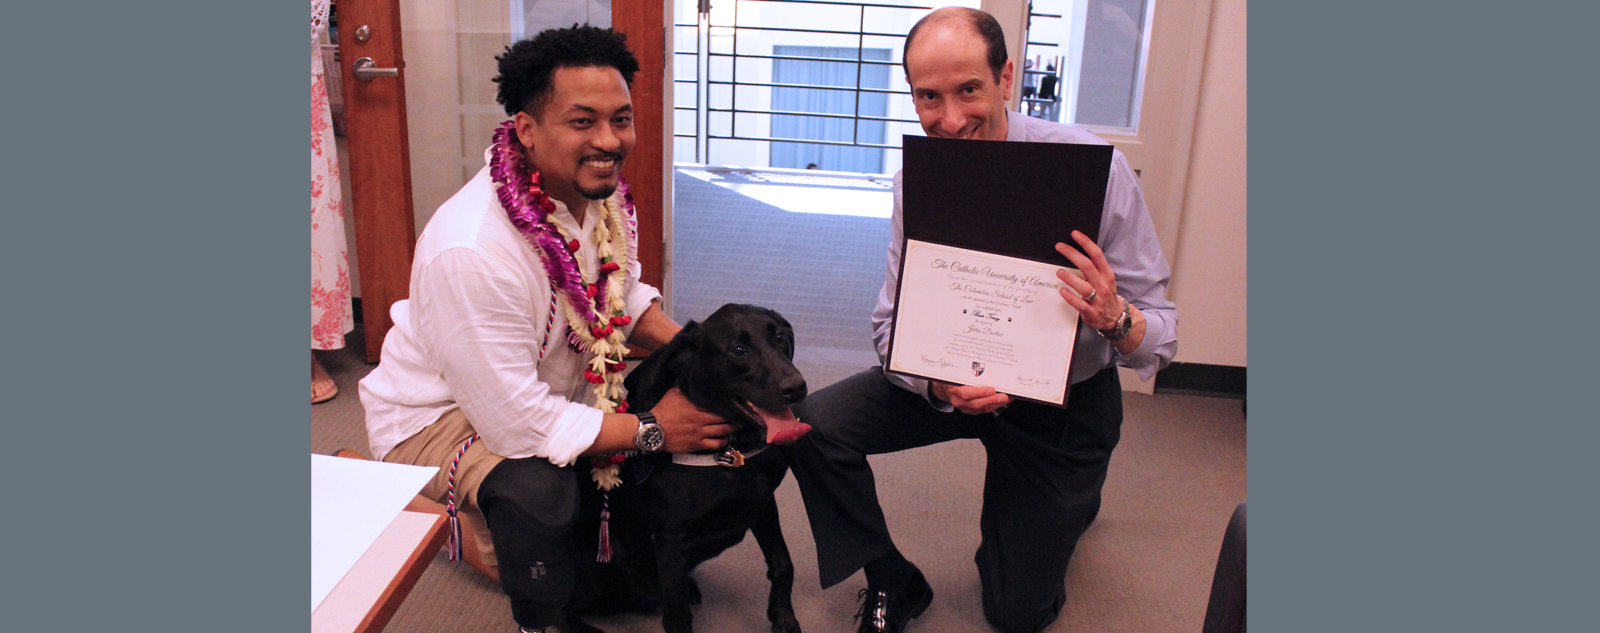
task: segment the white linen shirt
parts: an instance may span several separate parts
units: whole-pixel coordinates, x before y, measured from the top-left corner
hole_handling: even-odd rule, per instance
[[[582,378],[586,357],[567,346],[568,329],[563,307],[559,306],[548,337],[544,336],[551,314],[551,288],[541,259],[513,224],[498,201],[487,165],[437,210],[419,238],[411,271],[410,298],[395,303],[390,311],[394,325],[383,344],[379,366],[359,383],[371,450],[377,459],[454,408],[460,407],[490,452],[508,458],[542,457],[562,466],[573,463],[598,437],[603,413],[594,406],[593,386]],[[581,248],[575,255],[584,279],[593,279],[599,263],[592,230],[604,212],[601,201],[590,202],[581,228],[562,202],[552,200],[557,208],[550,216],[569,236],[578,236]],[[642,266],[630,257],[624,293],[627,314],[636,321],[661,293],[638,280]],[[630,237],[630,252],[637,252],[636,237]],[[549,345],[540,362],[541,340]],[[621,329],[631,335],[632,324]]]
[[[1097,243],[1116,277],[1117,292],[1144,313],[1147,322],[1144,337],[1139,347],[1126,356],[1118,352],[1112,343],[1088,328],[1082,328],[1075,343],[1073,368],[1068,380],[1074,385],[1115,364],[1134,369],[1144,381],[1171,362],[1177,350],[1177,309],[1164,293],[1171,277],[1144,200],[1137,176],[1121,151],[1114,148]],[[886,276],[872,318],[876,350],[881,364],[886,360],[896,303],[903,241],[903,195],[902,172],[894,174],[894,196]],[[1008,111],[1007,141],[1106,145],[1105,141],[1088,131]],[[954,407],[928,397],[928,380],[889,373],[884,373],[891,383],[927,398],[937,408],[950,412]],[[1071,243],[1070,236],[1063,234],[1059,241]]]

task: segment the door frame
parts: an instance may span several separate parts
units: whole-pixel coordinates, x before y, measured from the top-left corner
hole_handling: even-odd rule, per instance
[[[665,266],[666,170],[672,165],[665,140],[664,114],[666,105],[665,88],[669,83],[667,60],[667,0],[612,0],[612,28],[626,35],[628,47],[641,64],[630,89],[634,110],[635,146],[623,168],[635,206],[638,231],[638,260],[643,268],[641,281],[664,291]]]
[[[378,363],[384,338],[393,325],[389,307],[408,296],[415,238],[406,111],[399,0],[336,0],[341,26],[339,55],[345,108],[351,202],[360,280],[362,315],[366,361]],[[371,57],[377,67],[400,69],[398,76],[357,80],[353,68],[356,59]],[[359,41],[354,32],[363,24],[372,32],[367,41]]]

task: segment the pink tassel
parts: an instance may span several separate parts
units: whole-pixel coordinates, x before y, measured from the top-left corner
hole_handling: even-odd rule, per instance
[[[603,493],[603,506],[599,531],[599,552],[597,557],[597,561],[603,563],[611,562],[613,553],[609,538],[609,497],[608,493]]]

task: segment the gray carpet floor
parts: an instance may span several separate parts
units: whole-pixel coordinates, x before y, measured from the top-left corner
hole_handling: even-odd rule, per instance
[[[1126,393],[1122,440],[1112,459],[1100,516],[1080,542],[1067,575],[1067,608],[1048,632],[1199,632],[1223,531],[1235,505],[1246,498],[1246,425],[1240,401],[1188,395]],[[789,213],[709,183],[679,175],[675,182],[679,210],[675,223],[675,319],[701,319],[725,302],[755,303],[779,310],[796,326],[797,364],[815,390],[874,363],[868,320],[882,276],[887,221],[870,218]],[[886,516],[902,552],[923,569],[935,591],[934,603],[908,630],[926,632],[992,631],[982,618],[980,591],[972,556],[977,547],[985,453],[978,441],[965,440],[871,458]],[[386,630],[397,633],[466,632],[514,633],[508,602],[496,584],[439,553]],[[766,568],[751,538],[694,572],[705,602],[695,610],[697,630],[708,632],[765,631]],[[777,493],[787,541],[798,569],[793,599],[803,629],[814,632],[852,632],[857,590],[866,584],[861,574],[824,592],[818,585],[814,544],[797,487],[790,476]],[[369,452],[356,383],[369,372],[358,330],[343,350],[316,353],[340,387],[339,397],[312,407],[311,450],[325,454],[343,447]],[[590,620],[611,633],[660,632],[657,616],[625,615]]]
[[[726,302],[758,304],[780,312],[796,327],[796,347],[865,352],[873,363],[870,318],[884,278],[889,231],[887,219],[789,212],[679,172],[675,180],[673,317],[680,322],[703,318]]]

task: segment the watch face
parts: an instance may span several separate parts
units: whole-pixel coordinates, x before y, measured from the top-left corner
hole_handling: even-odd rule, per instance
[[[640,428],[640,449],[649,452],[659,451],[664,443],[664,433],[658,424],[650,424]]]

